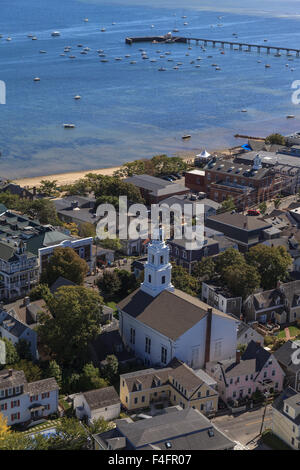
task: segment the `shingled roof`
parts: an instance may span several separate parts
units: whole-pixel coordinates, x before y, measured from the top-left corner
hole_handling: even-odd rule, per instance
[[[197,298],[176,289],[172,292],[165,290],[155,297],[144,292],[139,288],[119,303],[117,308],[167,337],[176,340],[195,325],[207,315],[207,310],[209,306]],[[221,316],[227,320],[236,321],[234,318],[214,308],[212,310],[213,315]]]
[[[114,387],[110,386],[104,388],[93,390],[83,393],[83,395],[91,410],[97,409],[120,403],[119,397]]]

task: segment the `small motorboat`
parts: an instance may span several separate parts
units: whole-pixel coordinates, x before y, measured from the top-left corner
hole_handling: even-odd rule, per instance
[[[173,32],[179,32],[179,29],[175,28],[174,27]]]
[[[35,77],[33,80],[36,82],[39,82],[40,80],[40,78],[39,77]]]
[[[287,119],[291,119],[295,118],[295,115],[287,115],[286,117]]]
[[[90,19],[86,18],[85,17],[84,22],[88,22],[89,20]]]
[[[184,140],[187,140],[191,138],[191,135],[186,135],[182,136],[183,141]]]
[[[48,53],[44,50],[40,50],[39,52],[42,54]]]
[[[166,68],[162,67],[161,67],[157,70],[160,71],[166,71]]]
[[[136,64],[136,61],[131,61],[130,64]]]
[[[118,61],[122,61],[122,58],[120,57],[116,57],[115,60]]]
[[[178,70],[179,68],[180,67],[176,66],[172,68],[175,70]]]
[[[265,64],[265,68],[270,68],[272,66],[269,64]]]
[[[6,40],[7,41],[11,41],[13,39],[11,37],[7,37]]]
[[[71,59],[75,59],[77,57],[73,55],[70,55],[69,58]]]
[[[242,109],[241,112],[243,113],[247,113],[247,109]]]
[[[33,35],[32,40],[37,40],[37,38],[38,37],[34,36]]]
[[[76,46],[80,48],[84,46],[82,44],[78,44],[78,45]]]
[[[52,38],[53,37],[57,37],[60,36],[60,32],[59,31],[55,31],[51,33]]]
[[[86,50],[85,52],[84,50],[79,53],[82,55],[87,55],[88,54]]]
[[[74,124],[70,124],[66,123],[67,124],[63,124],[63,127],[66,129],[71,129],[75,128],[75,125]]]
[[[101,28],[101,32],[105,32],[106,30],[106,28]]]
[[[80,100],[81,98],[81,96],[79,95],[77,95],[73,98],[76,100]]]
[[[106,59],[101,59],[102,64],[103,63],[107,63],[109,61]]]

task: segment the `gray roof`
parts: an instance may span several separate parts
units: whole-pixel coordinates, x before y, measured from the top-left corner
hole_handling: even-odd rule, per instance
[[[21,370],[12,370],[12,374],[11,376],[8,369],[5,369],[0,371],[0,389],[9,388],[10,388],[26,384],[27,382],[24,372]]]
[[[237,163],[232,161],[226,160],[221,160],[221,159],[216,162],[212,161],[205,166],[205,171],[207,172],[211,171],[216,172],[221,175],[224,175],[224,178],[229,174],[233,176],[237,174],[238,175],[251,180],[257,180],[265,178],[268,174],[270,170],[266,168],[261,168],[257,170],[249,169],[249,164]]]
[[[263,220],[253,216],[247,216],[242,214],[226,212],[224,213],[209,217],[207,220],[215,221],[225,225],[231,226],[245,231],[251,231],[259,229],[265,229],[271,226],[271,224],[266,222]]]
[[[73,282],[67,279],[62,276],[61,276],[51,285],[50,290],[52,294],[56,292],[58,288],[65,286],[75,286],[77,285]]]
[[[132,444],[135,449],[141,449],[153,445],[157,448],[167,450],[166,446],[166,442],[170,442],[172,446],[170,450],[214,450],[229,449],[233,448],[235,444],[222,433],[205,417],[199,411],[192,408],[187,409],[164,414],[132,423],[128,423],[120,420],[116,422],[117,428],[121,433]]]
[[[297,373],[300,369],[300,363],[296,363],[296,362],[292,360],[292,355],[296,353],[298,353],[297,354],[299,358],[300,346],[300,341],[296,342],[291,340],[288,340],[277,350],[274,353],[274,355],[277,360],[282,366],[286,368],[290,371],[294,373]]]
[[[24,333],[28,327],[28,326],[20,321],[12,315],[10,313],[6,313],[6,314],[0,323],[0,324],[3,328],[8,329],[9,333],[18,338]]]
[[[136,319],[167,337],[173,340],[177,339],[196,324],[207,315],[207,310],[209,306],[197,298],[176,289],[172,292],[165,290],[155,297],[153,297],[139,289],[137,289],[118,304],[119,309],[125,312]],[[214,308],[212,308],[213,315],[217,315],[232,321],[236,321],[230,316]]]
[[[124,182],[133,184],[138,187],[149,191],[155,196],[160,196],[172,194],[185,191],[189,193],[189,189],[187,188],[181,183],[170,182],[163,179],[148,175],[144,174],[145,175],[134,175],[125,179],[124,178]]]
[[[283,415],[294,423],[298,426],[300,425],[300,393],[299,393],[291,387],[289,385],[280,395],[280,396],[275,399],[272,405],[272,407],[278,411]],[[296,408],[297,414],[296,418],[294,419],[289,415],[286,414],[284,410],[284,404],[290,404],[291,407]]]
[[[89,391],[82,393],[87,402],[91,410],[95,410],[101,408],[121,403],[119,397],[114,387],[110,386],[111,387],[107,387]]]
[[[38,394],[52,391],[57,390],[59,390],[59,387],[54,377],[51,378],[49,378],[29,383],[28,384],[28,392],[31,394]]]

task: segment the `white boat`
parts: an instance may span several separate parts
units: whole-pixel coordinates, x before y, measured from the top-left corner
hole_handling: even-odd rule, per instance
[[[86,18],[85,17],[84,22],[88,22],[89,20],[90,19]]]
[[[77,57],[73,55],[72,55],[68,57],[71,59],[75,59]]]
[[[149,61],[153,63],[156,62],[158,61],[155,59],[152,59]]]
[[[180,67],[176,66],[172,68],[175,70],[178,70],[179,68]]]
[[[33,80],[36,82],[39,82],[40,80],[40,78],[39,77],[35,77]]]
[[[80,100],[81,98],[81,96],[79,95],[77,95],[73,98],[76,100]]]
[[[118,61],[122,61],[122,58],[120,57],[116,57],[115,60]]]
[[[11,41],[13,39],[11,37],[7,37],[6,40],[7,41]]]
[[[128,53],[127,55],[126,53],[125,58],[130,58],[131,57]]]
[[[71,129],[76,127],[75,126],[74,124],[70,124],[66,123],[67,124],[63,124],[63,127],[67,129]]]
[[[60,32],[59,31],[55,31],[51,33],[52,38],[53,37],[57,37],[60,36]]]
[[[47,52],[45,50],[41,50],[39,51],[41,54],[45,54]]]
[[[243,113],[247,113],[247,109],[242,109],[241,112]]]
[[[130,64],[136,64],[136,61],[131,61]]]
[[[179,32],[179,29],[175,28],[174,27],[173,32]]]
[[[101,32],[105,32],[107,30],[105,28],[101,28]]]
[[[37,37],[35,36],[31,38],[33,39],[31,40],[37,40]]]
[[[161,67],[157,70],[160,71],[166,71],[166,68],[162,67]]]
[[[266,64],[265,67],[266,68],[270,68],[272,66],[270,64]]]
[[[188,24],[188,22],[184,22],[184,26],[187,26]]]

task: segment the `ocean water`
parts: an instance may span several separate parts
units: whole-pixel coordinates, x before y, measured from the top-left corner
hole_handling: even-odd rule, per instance
[[[193,44],[191,51],[186,44],[125,44],[126,36],[160,35],[177,28],[182,36],[235,40],[232,33],[237,33],[239,41],[300,48],[300,6],[298,0],[217,0],[213,2],[196,0],[142,0],[0,0],[0,78],[6,83],[7,93],[6,105],[0,105],[0,174],[11,178],[44,175],[55,173],[113,166],[137,158],[149,157],[162,153],[173,155],[177,152],[204,149],[212,150],[230,145],[238,145],[241,141],[234,138],[235,133],[257,136],[264,136],[273,131],[286,133],[300,129],[299,105],[293,105],[291,85],[294,80],[300,80],[300,59],[253,51],[249,53],[226,49],[223,56],[218,48],[208,46],[205,51]],[[141,59],[141,47],[146,51],[150,59],[156,58],[156,63]],[[105,51],[107,63],[102,63],[97,53],[98,48]],[[87,55],[81,55],[78,44],[91,48]],[[74,123],[77,128],[68,130],[63,128],[63,123]],[[71,53],[61,57],[65,46],[72,46]],[[60,30],[61,37],[51,38],[51,31]],[[189,141],[182,141],[181,136],[187,133],[193,135]],[[37,36],[38,40],[28,39],[28,33]],[[172,68],[179,62],[183,63],[177,71]],[[80,101],[73,100],[76,94],[83,96]],[[289,114],[296,115],[295,119],[286,119]],[[215,71],[214,63],[221,67],[220,71]],[[157,71],[161,66],[168,70],[162,72]],[[34,82],[33,77],[39,77],[41,82]],[[167,51],[172,54],[159,57]],[[9,35],[13,40],[5,41]],[[76,59],[68,58],[72,53]],[[248,113],[240,113],[245,108]]]

